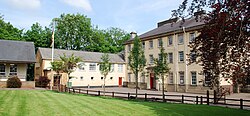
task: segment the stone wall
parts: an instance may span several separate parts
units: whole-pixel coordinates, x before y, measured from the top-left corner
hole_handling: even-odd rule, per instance
[[[140,89],[146,89],[147,87],[147,83],[144,83],[138,82],[138,85]],[[127,85],[128,88],[136,88],[136,86],[135,82],[128,82]]]
[[[33,81],[22,81],[22,85],[21,88],[35,88],[35,82]],[[0,88],[6,88],[6,81],[0,81]]]

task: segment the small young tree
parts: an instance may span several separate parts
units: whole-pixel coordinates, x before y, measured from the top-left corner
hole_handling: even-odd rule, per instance
[[[137,36],[134,38],[132,51],[129,54],[129,58],[128,56],[129,62],[129,64],[130,68],[135,75],[136,87],[136,96],[135,96],[137,99],[138,85],[138,73],[142,71],[143,71],[143,70],[146,65],[146,61],[143,49],[142,48],[140,38],[139,40],[138,36]]]
[[[53,61],[55,62],[51,62],[51,69],[57,73],[57,75],[59,75],[61,71],[62,73],[64,69],[64,62],[60,61]],[[60,85],[57,84],[57,90],[59,87],[58,86]],[[54,76],[54,75],[53,74],[53,76]]]
[[[67,73],[68,74],[68,78],[70,75],[78,65],[77,64],[77,63],[82,61],[83,60],[79,57],[74,56],[74,54],[73,54],[69,57],[68,58],[65,54],[62,56],[60,56],[60,58],[63,63],[63,72]],[[69,83],[69,78],[68,80]]]
[[[100,70],[102,75],[104,75],[104,80],[103,78],[104,83],[103,87],[104,91],[104,97],[105,95],[105,84],[106,78],[110,70],[111,65],[109,61],[110,61],[109,55],[106,53],[104,54],[103,54],[101,58],[102,60],[102,62],[100,64]]]
[[[155,66],[153,67],[154,73],[155,75],[160,77],[162,82],[162,89],[163,101],[165,101],[164,88],[164,81],[167,73],[169,73],[170,68],[168,66],[167,59],[167,55],[168,54],[164,53],[164,49],[162,45],[161,44],[159,58],[156,58],[155,61]]]

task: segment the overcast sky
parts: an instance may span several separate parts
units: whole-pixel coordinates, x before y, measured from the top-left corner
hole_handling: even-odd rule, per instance
[[[101,29],[105,29],[111,27],[118,27],[128,32],[134,31],[140,34],[150,30],[156,27],[157,22],[165,20],[171,18],[171,10],[177,9],[182,0],[0,0],[0,14],[4,16],[5,21],[10,23],[19,28],[29,29],[32,24],[39,22],[43,26],[48,26],[53,18],[58,17],[63,13],[78,13],[86,15],[91,19],[93,25],[97,25]]]

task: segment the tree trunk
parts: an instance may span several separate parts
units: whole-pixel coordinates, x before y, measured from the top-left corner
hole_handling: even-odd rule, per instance
[[[216,100],[215,103],[218,103],[219,97],[220,93],[221,95],[220,86],[220,79],[219,74],[216,74],[214,80],[215,78],[215,82],[213,83],[215,83],[214,88],[216,92],[216,95],[213,97],[217,97],[214,99]]]
[[[103,85],[104,93],[104,97],[105,95],[105,85],[106,75],[104,75],[104,87]]]
[[[164,86],[164,75],[161,75],[162,79],[162,92],[163,98],[163,102],[165,102],[165,98],[164,89],[165,91]]]
[[[138,71],[137,71],[135,76],[136,82],[136,94],[135,98],[137,99],[138,89]]]

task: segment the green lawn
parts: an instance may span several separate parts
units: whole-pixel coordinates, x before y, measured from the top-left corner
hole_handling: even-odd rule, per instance
[[[81,95],[75,95],[62,93],[58,93],[49,91],[35,90],[0,90],[0,116],[13,116],[17,115],[24,116],[71,116],[76,115],[80,116],[85,115],[121,115],[128,115],[151,116],[155,115],[164,116],[196,116],[194,115],[200,116],[204,115],[205,116],[220,116],[224,115],[229,116],[234,116],[238,115],[241,116],[245,116],[250,115],[250,111],[244,110],[227,108],[219,107],[215,107],[204,105],[195,105],[181,104],[159,103],[153,102],[131,101],[117,99],[98,97],[89,96]]]

